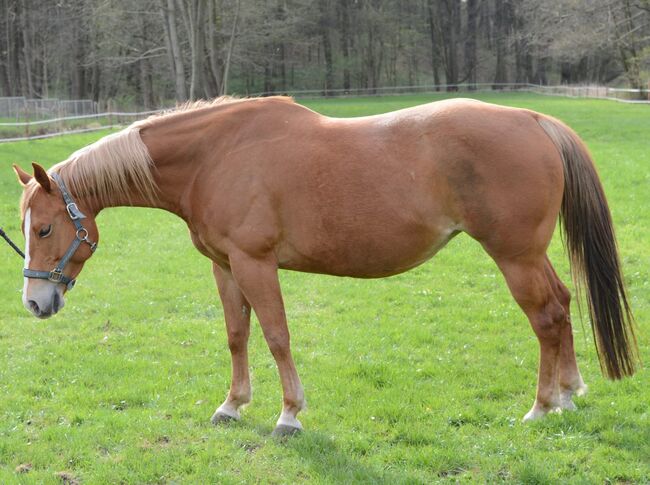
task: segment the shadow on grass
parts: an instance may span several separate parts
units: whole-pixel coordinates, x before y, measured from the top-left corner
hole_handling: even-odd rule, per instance
[[[250,422],[232,422],[219,425],[227,429],[253,432],[261,440],[256,443],[247,441],[241,446],[245,449],[262,447],[270,445],[285,449],[288,456],[300,461],[302,465],[309,469],[310,474],[317,482],[330,483],[366,483],[381,484],[422,483],[422,478],[401,470],[392,471],[370,464],[362,462],[363,458],[356,455],[353,451],[344,449],[331,438],[320,432],[307,430],[293,436],[279,438],[270,436],[274,428],[266,424]]]
[[[407,483],[418,483],[422,481],[413,476],[408,474],[401,470],[399,474],[362,463],[353,453],[342,449],[329,437],[322,433],[311,431],[305,431],[299,435],[291,438],[279,440],[282,444],[297,454],[310,468],[314,475],[326,482],[333,483],[363,483],[384,484]]]

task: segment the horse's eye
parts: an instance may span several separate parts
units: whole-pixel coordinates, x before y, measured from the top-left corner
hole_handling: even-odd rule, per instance
[[[52,226],[51,224],[41,228],[41,229],[39,232],[39,237],[41,238],[45,238],[47,237],[51,234],[52,230]]]

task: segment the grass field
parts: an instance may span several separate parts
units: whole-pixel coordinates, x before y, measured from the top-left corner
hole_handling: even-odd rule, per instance
[[[281,275],[295,358],[310,407],[300,415],[306,432],[285,442],[270,437],[281,406],[281,391],[275,366],[257,324],[253,321],[250,351],[254,396],[240,423],[216,428],[208,420],[227,393],[231,373],[221,308],[211,276],[210,263],[193,249],[183,222],[162,211],[123,208],[104,211],[98,218],[102,239],[97,254],[88,262],[62,313],[47,322],[34,319],[21,307],[22,263],[8,247],[0,248],[0,483],[59,483],[66,478],[84,483],[420,483],[449,482],[588,483],[650,483],[650,372],[644,368],[633,378],[613,383],[601,377],[588,323],[574,312],[576,350],[589,395],[575,399],[579,409],[526,425],[519,422],[534,400],[538,351],[537,341],[491,259],[467,236],[456,237],[435,259],[408,273],[387,279],[366,281],[287,272]],[[637,319],[642,360],[650,361],[650,107],[517,94],[479,95],[482,100],[530,108],[562,118],[584,138],[596,159],[611,206],[632,304]],[[0,145],[0,224],[22,244],[18,207],[20,189],[9,166],[14,160],[26,168],[32,159],[49,166],[101,135],[93,134]],[[411,96],[304,101],[312,109],[334,116],[367,115],[431,101],[442,96]],[[549,251],[563,281],[570,282],[567,259],[557,236]]]

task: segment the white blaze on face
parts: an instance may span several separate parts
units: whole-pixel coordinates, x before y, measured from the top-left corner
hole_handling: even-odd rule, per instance
[[[26,241],[24,253],[25,255],[24,267],[29,269],[30,257],[30,244],[31,222],[31,208],[28,208],[25,215],[24,223],[25,241]],[[24,277],[24,284],[22,297],[24,305],[27,305],[27,289],[29,281],[28,277]]]

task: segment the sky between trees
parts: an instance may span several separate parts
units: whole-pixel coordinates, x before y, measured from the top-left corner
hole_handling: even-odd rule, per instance
[[[594,83],[647,88],[650,77],[650,0],[184,0],[0,0],[0,96],[85,98],[147,108],[189,99],[210,98],[225,93],[290,92],[306,88],[327,94],[339,89],[372,91],[385,86],[527,82],[536,83]]]

